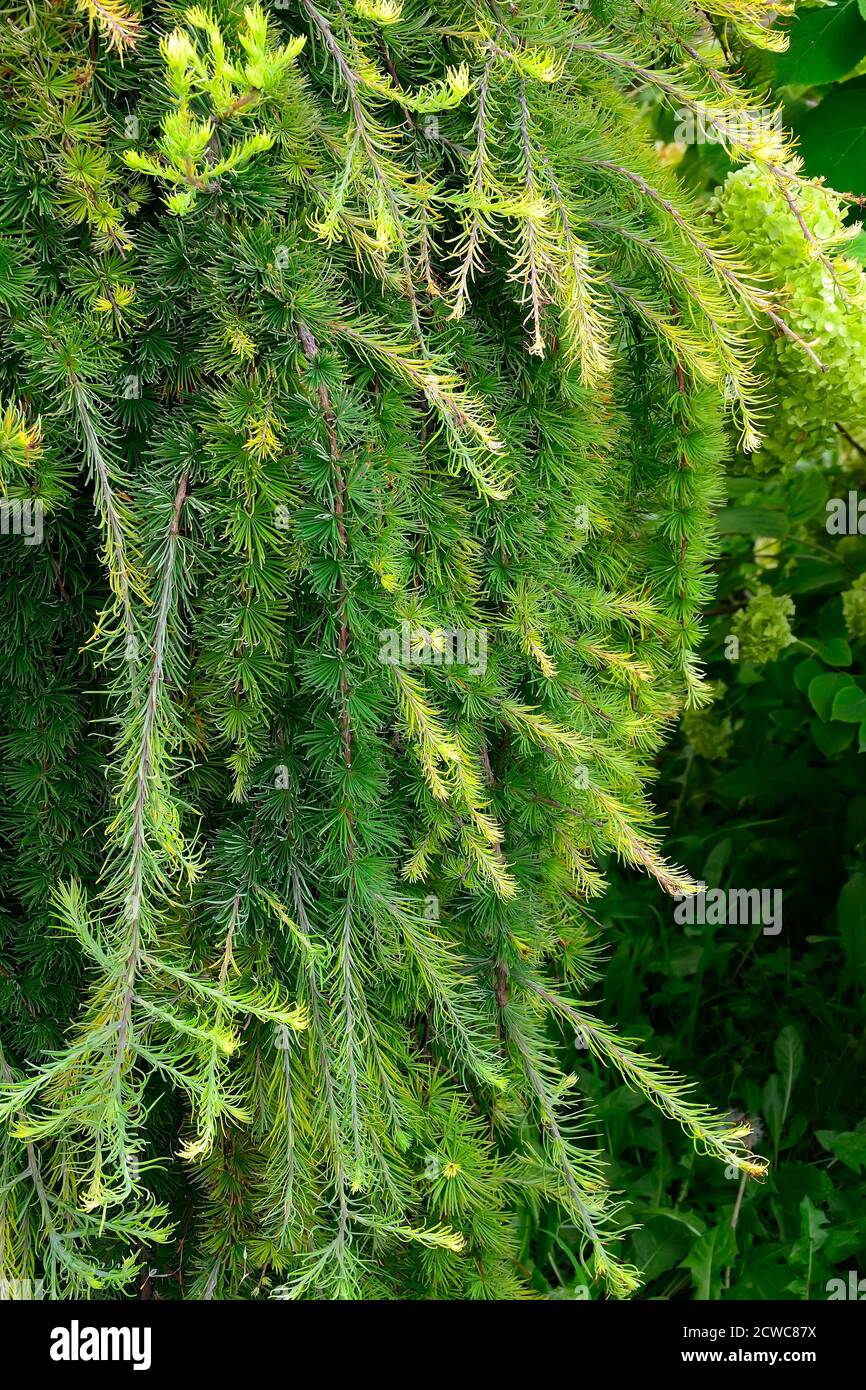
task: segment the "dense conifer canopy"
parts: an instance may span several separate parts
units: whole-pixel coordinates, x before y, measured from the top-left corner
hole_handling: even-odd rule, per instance
[[[760,0],[592,0],[592,4],[315,0],[200,6],[65,0],[5,7],[0,84],[0,466],[5,498],[41,512],[42,544],[2,540],[2,841],[9,860],[0,908],[0,1117],[6,1126],[0,1183],[0,1267],[4,1278],[43,1278],[52,1296],[133,1290],[143,1261],[182,1266],[187,1297],[517,1297],[528,1292],[518,1258],[522,1226],[546,1205],[579,1231],[584,1268],[618,1297],[634,1291],[640,1275],[618,1257],[619,1217],[590,1115],[560,1061],[562,1036],[573,1036],[726,1164],[759,1173],[746,1128],[704,1108],[684,1081],[599,1020],[589,1002],[599,964],[591,906],[613,855],[672,894],[695,891],[687,873],[666,861],[650,798],[655,755],[678,714],[707,700],[696,658],[726,452],[758,449],[768,408],[753,363],[766,333],[809,360],[810,349],[774,287],[664,166],[642,125],[636,87],[701,115],[796,218],[802,176],[779,124],[762,120],[706,22],[749,44],[779,44]]]

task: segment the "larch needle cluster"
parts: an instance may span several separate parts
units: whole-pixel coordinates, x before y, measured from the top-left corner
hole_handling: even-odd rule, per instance
[[[590,908],[615,857],[671,895],[695,891],[689,874],[667,862],[649,798],[656,754],[679,714],[708,700],[697,659],[726,451],[759,449],[768,407],[753,366],[765,333],[810,356],[780,294],[664,165],[644,127],[638,92],[699,114],[793,220],[804,185],[794,151],[736,74],[737,46],[785,42],[761,0],[532,0],[280,0],[270,5],[11,0],[0,21],[0,472],[7,529],[0,543],[3,882],[0,888],[0,1277],[43,1281],[47,1297],[134,1294],[150,1268],[171,1274],[184,1297],[513,1298],[531,1294],[520,1249],[540,1210],[556,1209],[589,1280],[624,1298],[640,1277],[617,1253],[622,1219],[590,1114],[563,1059],[573,1038],[724,1163],[758,1175],[747,1127],[706,1109],[683,1080],[604,1023],[590,1002],[601,951]]]

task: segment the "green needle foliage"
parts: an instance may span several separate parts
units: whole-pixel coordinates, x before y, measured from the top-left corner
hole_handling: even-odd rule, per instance
[[[640,1275],[617,1252],[623,1224],[586,1107],[558,1059],[564,1029],[724,1163],[757,1176],[747,1125],[712,1116],[681,1078],[603,1024],[582,1000],[599,963],[588,901],[604,890],[603,861],[613,855],[673,895],[696,885],[663,857],[648,793],[657,751],[678,712],[708,700],[697,659],[729,419],[749,450],[759,446],[764,407],[752,367],[761,325],[810,352],[767,286],[659,161],[631,93],[643,86],[719,125],[732,152],[794,200],[801,181],[782,133],[751,134],[750,100],[704,33],[707,12],[737,41],[779,46],[760,0],[572,5],[290,0],[271,10],[219,0],[209,6],[11,3],[3,19],[0,130],[0,447],[5,504],[41,508],[43,544],[4,535],[0,549],[4,666],[1,837],[10,859],[0,909],[1,1115],[0,1272],[5,1280],[42,1278],[54,1296],[131,1288],[144,1261],[190,1297],[513,1298],[529,1291],[520,1256],[523,1229],[543,1208],[574,1229],[586,1276],[619,1297],[637,1289]]]

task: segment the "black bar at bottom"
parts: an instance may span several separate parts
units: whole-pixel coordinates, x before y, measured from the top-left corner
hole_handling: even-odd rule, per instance
[[[52,1381],[124,1376],[194,1374],[199,1385],[209,1373],[224,1380],[236,1371],[246,1376],[308,1378],[311,1358],[331,1378],[336,1371],[406,1377],[474,1374],[486,1379],[502,1370],[511,1353],[540,1374],[554,1356],[563,1370],[571,1365],[576,1379],[603,1364],[608,1371],[667,1372],[676,1366],[700,1375],[705,1366],[723,1366],[730,1371],[801,1366],[822,1372],[858,1364],[865,1327],[858,1300],[818,1302],[591,1302],[559,1300],[512,1304],[438,1303],[126,1302],[0,1301],[0,1337],[22,1366]],[[407,1348],[406,1333],[416,1339]]]

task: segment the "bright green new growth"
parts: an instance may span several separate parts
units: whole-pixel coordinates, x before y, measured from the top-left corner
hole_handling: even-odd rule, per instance
[[[575,1262],[618,1297],[639,1285],[617,1256],[618,1206],[606,1189],[603,1158],[562,1056],[563,1028],[723,1162],[757,1175],[744,1126],[713,1117],[664,1066],[619,1037],[576,998],[595,979],[598,950],[586,901],[604,889],[603,860],[614,854],[674,895],[696,886],[663,858],[647,794],[655,753],[679,709],[707,701],[697,660],[729,409],[748,448],[757,447],[763,412],[748,348],[756,317],[803,350],[781,307],[657,161],[627,91],[636,80],[740,133],[731,151],[801,191],[783,139],[744,136],[749,101],[702,38],[705,9],[743,40],[775,43],[758,0],[599,6],[597,15],[545,0],[528,16],[500,4],[292,3],[274,14],[221,1],[206,9],[164,4],[146,27],[117,4],[16,5],[5,27],[0,200],[4,356],[0,440],[5,494],[44,504],[45,545],[3,542],[5,786],[0,833],[13,852],[0,925],[4,1142],[0,1188],[0,1275],[44,1278],[59,1295],[125,1287],[161,1242],[192,1296],[517,1297],[527,1292],[520,1265],[521,1219],[551,1205],[574,1231]]]
[[[778,297],[788,322],[808,343],[812,355],[804,353],[788,336],[769,334],[759,361],[763,374],[772,382],[775,407],[766,426],[758,467],[776,467],[788,460],[816,455],[837,442],[840,433],[849,440],[861,434],[866,416],[866,273],[858,261],[844,255],[845,247],[858,232],[858,224],[843,221],[843,198],[825,187],[811,186],[796,189],[774,180],[764,167],[749,165],[732,173],[716,199],[717,218],[738,248],[749,254]]]
[[[854,640],[866,637],[866,576],[861,575],[854,581],[851,588],[842,593],[843,612],[846,626],[850,637]]]

